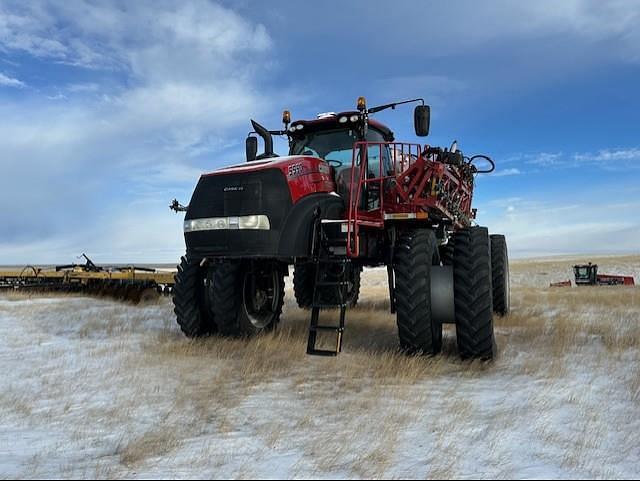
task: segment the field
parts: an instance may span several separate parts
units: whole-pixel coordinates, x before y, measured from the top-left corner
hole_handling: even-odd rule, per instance
[[[454,330],[446,328],[444,354],[432,360],[398,354],[394,317],[388,313],[384,271],[366,271],[360,307],[348,313],[344,352],[337,360],[305,356],[308,314],[296,309],[289,289],[281,326],[277,333],[249,341],[212,339],[188,342],[175,327],[170,300],[164,299],[153,305],[135,306],[87,297],[0,295],[0,478],[83,477],[287,478],[291,477],[406,478],[637,478],[640,474],[640,288],[548,289],[548,283],[570,278],[572,258],[513,262],[512,266],[513,313],[495,322],[500,356],[493,364],[459,362],[456,352]],[[632,274],[640,282],[640,257],[595,258],[603,272]]]

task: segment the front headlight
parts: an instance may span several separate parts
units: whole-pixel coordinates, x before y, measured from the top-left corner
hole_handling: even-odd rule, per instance
[[[267,215],[251,215],[247,216],[237,216],[184,220],[184,232],[208,231],[213,230],[270,230],[270,223]]]
[[[267,230],[270,230],[270,225],[268,217],[264,215],[252,215],[250,216],[244,216],[239,218],[239,229]]]
[[[224,230],[229,228],[229,219],[227,218],[218,218],[213,220],[211,224],[213,229],[216,230]],[[207,223],[204,224],[207,225]]]

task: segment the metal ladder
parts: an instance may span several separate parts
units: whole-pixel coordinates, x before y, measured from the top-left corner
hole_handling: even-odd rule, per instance
[[[314,257],[315,274],[307,350],[307,355],[314,355],[331,357],[336,356],[341,352],[348,299],[348,277],[351,267],[351,261],[345,256],[338,256],[330,257],[324,247],[324,237],[321,224],[317,222],[315,240],[313,249]],[[336,346],[334,350],[324,350],[315,348],[319,331],[332,331],[336,333]],[[320,324],[320,310],[325,309],[333,309],[340,308],[339,325],[330,325]],[[331,291],[334,287],[338,294],[330,293],[327,300],[327,291]]]
[[[347,273],[350,266],[350,261],[345,258],[341,259],[318,259],[315,263],[316,268],[314,289],[307,349],[307,354],[311,355],[328,356],[336,356],[341,352],[342,348],[343,335],[345,328],[345,321],[347,305],[347,291],[348,286]],[[316,348],[317,335],[319,331],[334,331],[336,334],[336,345],[335,350],[322,350]],[[340,311],[338,325],[328,325],[320,324],[319,319],[321,310],[334,308],[338,307]],[[335,266],[340,265],[340,271],[334,280],[324,280],[323,277],[326,272],[326,268]],[[336,300],[326,299],[326,289],[336,288],[338,294]],[[325,298],[323,299],[323,289],[325,292]]]

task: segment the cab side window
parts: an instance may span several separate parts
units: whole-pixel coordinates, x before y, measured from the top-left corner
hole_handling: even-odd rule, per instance
[[[394,170],[393,167],[389,147],[387,144],[376,144],[368,146],[367,156],[368,158],[368,168],[369,176],[372,177],[387,176],[392,174]],[[380,164],[382,161],[382,169],[381,171]]]

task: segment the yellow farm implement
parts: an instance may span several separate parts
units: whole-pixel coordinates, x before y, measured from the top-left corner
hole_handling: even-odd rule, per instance
[[[91,295],[110,297],[120,300],[136,303],[149,301],[155,299],[160,295],[166,295],[170,294],[174,284],[174,272],[165,272],[150,268],[133,266],[105,267],[95,265],[87,256],[83,255],[87,262],[81,265],[75,264],[45,268],[33,266],[29,266],[19,269],[0,271],[0,290],[19,290],[24,291],[84,293]]]

